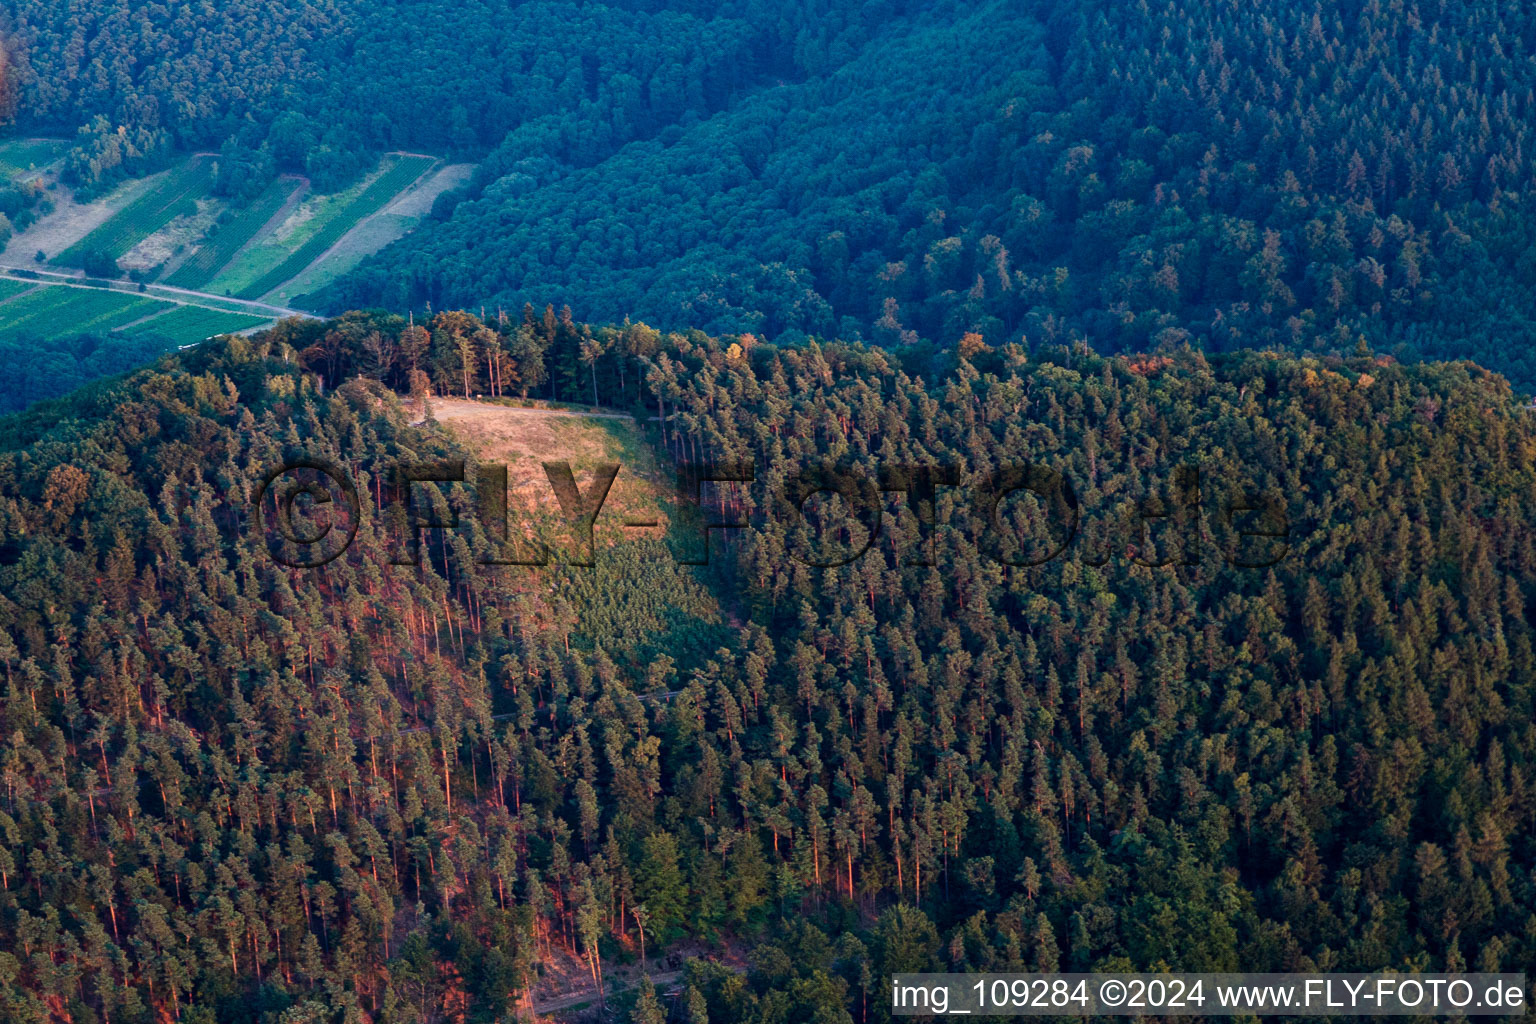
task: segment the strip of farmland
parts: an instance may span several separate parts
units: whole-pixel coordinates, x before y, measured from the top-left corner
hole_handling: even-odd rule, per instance
[[[132,335],[153,334],[167,338],[179,345],[194,344],[216,335],[235,333],[271,323],[269,318],[220,311],[191,306],[180,306],[170,311],[127,329],[125,333]]]
[[[335,212],[305,243],[256,281],[239,292],[237,297],[256,300],[301,273],[329,249],[360,221],[382,209],[389,201],[420,178],[436,161],[432,157],[399,156],[395,163],[350,202]]]
[[[230,221],[217,227],[211,237],[174,273],[164,283],[181,288],[202,289],[284,206],[301,186],[301,182],[294,179],[279,179],[272,182],[260,196]]]
[[[0,305],[0,342],[26,338],[47,341],[88,333],[103,333],[151,314],[158,308],[171,308],[172,303],[116,291],[57,286],[47,286]]]
[[[194,158],[169,172],[160,182],[58,256],[53,262],[67,266],[80,266],[89,253],[101,253],[113,259],[122,257],[139,242],[158,231],[179,215],[195,212],[197,200],[207,195],[213,183],[213,160],[206,158]]]

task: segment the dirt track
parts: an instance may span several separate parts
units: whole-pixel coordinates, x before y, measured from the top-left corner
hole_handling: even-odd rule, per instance
[[[583,987],[535,999],[532,1005],[533,1014],[538,1017],[589,1004],[595,1009],[598,998],[598,990],[589,984]],[[639,987],[640,983],[639,965],[605,968],[604,997],[610,1001]],[[695,944],[690,948],[686,943],[681,956],[704,956],[714,964],[738,974],[748,971],[744,948],[732,946],[720,954]],[[649,976],[659,996],[663,996],[668,987],[680,981],[684,974],[684,969],[670,969],[662,972],[652,972]]]
[[[313,314],[280,306],[248,300],[242,300],[159,284],[146,285],[146,292],[138,293],[136,287],[122,282],[114,282],[108,290],[145,295],[183,305],[194,305],[204,308],[226,309],[275,318],[296,317],[315,319]],[[86,285],[84,273],[49,270],[43,271],[33,270],[34,277],[18,279],[33,283],[102,290],[100,285]],[[22,268],[12,268],[0,263],[0,271]]]

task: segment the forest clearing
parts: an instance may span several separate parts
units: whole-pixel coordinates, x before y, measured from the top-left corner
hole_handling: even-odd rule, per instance
[[[665,532],[666,487],[654,453],[633,417],[624,413],[540,407],[522,407],[498,402],[435,397],[430,399],[430,415],[476,452],[483,462],[507,466],[510,509],[514,517],[520,510],[554,515],[559,509],[555,494],[543,468],[543,463],[568,461],[579,488],[585,492],[598,465],[611,462],[620,465],[597,524],[599,538],[660,538]],[[631,520],[654,522],[655,526],[636,527],[620,525]]]
[[[0,145],[0,175],[13,180],[31,177],[48,169],[62,158],[68,147],[63,140],[40,138],[34,139],[10,139]]]

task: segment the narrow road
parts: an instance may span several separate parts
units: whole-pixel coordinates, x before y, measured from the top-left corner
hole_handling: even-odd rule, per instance
[[[562,994],[534,1002],[532,1009],[536,1017],[598,1000],[597,988],[587,988],[578,991]],[[680,980],[685,972],[679,969],[649,975],[659,998],[666,987]],[[637,981],[629,985],[605,984],[604,997],[608,999],[640,987]],[[737,974],[744,974],[749,968],[744,964],[714,958],[713,963],[726,968]]]
[[[160,284],[147,284],[144,292],[139,292],[137,285],[109,281],[105,285],[87,284],[84,272],[64,272],[17,265],[0,259],[0,274],[25,282],[68,286],[84,289],[117,291],[136,295],[140,294],[186,305],[196,305],[276,318],[296,317],[307,319],[320,319],[313,314],[303,311],[251,300],[244,300]],[[26,271],[25,277],[5,273],[5,271]],[[188,299],[203,300],[196,303]]]
[[[538,1001],[533,1004],[533,1013],[538,1016],[598,1000],[598,992],[594,987]],[[651,979],[654,986],[658,989],[681,978],[683,972],[679,970],[652,975]],[[606,985],[604,994],[606,998],[611,998],[639,985],[621,987]]]
[[[278,317],[295,317],[307,319],[321,319],[312,313],[253,300],[245,300],[166,285],[152,284],[147,286],[149,293],[162,292],[191,296],[221,303],[234,304],[249,308],[255,311],[267,311]]]

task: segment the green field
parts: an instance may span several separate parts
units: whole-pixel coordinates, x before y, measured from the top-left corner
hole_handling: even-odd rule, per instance
[[[166,279],[165,284],[188,289],[202,289],[282,208],[301,185],[294,179],[277,179],[258,198],[231,220],[217,227],[209,239],[174,273]]]
[[[34,287],[34,283],[7,278],[0,278],[0,304]],[[0,321],[4,320],[4,311],[0,311]]]
[[[234,333],[270,323],[272,319],[252,315],[231,313],[191,306],[179,306],[172,310],[134,327],[125,333],[134,334],[154,334],[166,337],[180,345],[194,344],[214,335]]]
[[[64,286],[44,286],[29,294],[14,298],[0,306],[0,341],[11,341],[26,337],[46,341],[88,333],[103,333],[172,306],[172,303],[137,295],[102,289],[89,289]]]
[[[123,256],[139,242],[158,231],[179,215],[195,212],[197,200],[207,195],[212,183],[213,160],[198,158],[187,161],[170,171],[152,187],[56,258],[54,263],[77,267],[89,252],[99,251],[115,259]]]
[[[266,294],[302,272],[360,221],[377,212],[424,174],[436,161],[432,157],[398,156],[368,185],[343,202],[328,206],[303,227],[309,232],[306,239],[271,268],[235,293],[239,298],[254,299]]]
[[[68,143],[62,140],[44,139],[19,139],[0,143],[0,175],[10,178],[19,176],[34,170],[39,170],[59,159],[68,148]]]

